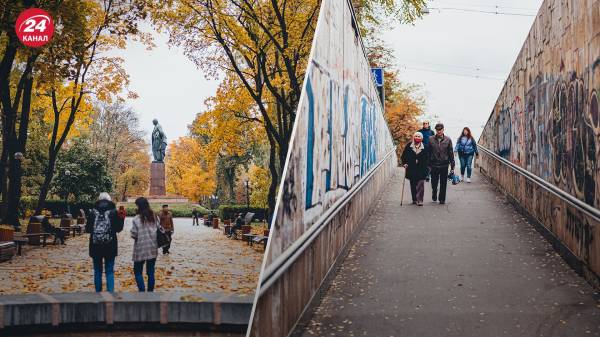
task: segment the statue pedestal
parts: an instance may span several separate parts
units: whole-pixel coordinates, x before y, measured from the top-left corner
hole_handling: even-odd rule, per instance
[[[164,162],[151,162],[150,183],[150,196],[166,196],[165,173],[165,166]]]

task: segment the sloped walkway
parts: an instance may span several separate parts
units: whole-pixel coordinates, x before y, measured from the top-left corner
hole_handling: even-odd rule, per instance
[[[337,273],[319,306],[314,310],[312,318],[298,327],[294,336],[418,336],[422,337],[447,336],[600,336],[600,299],[597,293],[558,256],[547,241],[482,177],[476,174],[471,184],[449,185],[447,204],[442,206],[431,202],[431,185],[427,184],[424,208],[411,205],[400,206],[402,175],[400,171],[392,180],[376,204],[363,229]],[[405,201],[410,199],[409,186],[406,182]]]

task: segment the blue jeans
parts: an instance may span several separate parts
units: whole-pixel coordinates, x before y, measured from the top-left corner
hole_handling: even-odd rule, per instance
[[[102,292],[102,283],[103,263],[104,261],[104,271],[106,275],[106,288],[108,292],[114,292],[114,268],[115,257],[93,257],[94,275],[94,280],[95,288],[96,292]]]
[[[465,168],[467,172],[467,177],[470,178],[472,173],[472,164],[474,156],[474,154],[459,154],[459,158],[461,167],[460,170],[461,172],[461,176],[464,176],[465,172]]]
[[[144,278],[142,273],[144,264],[146,264],[146,271],[148,278],[148,292],[153,292],[155,283],[155,268],[156,258],[154,259],[147,260],[136,262],[134,262],[134,272],[136,283],[140,292],[146,291],[144,282]]]

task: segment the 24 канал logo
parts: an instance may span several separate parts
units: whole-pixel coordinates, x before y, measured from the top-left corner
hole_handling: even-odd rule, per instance
[[[15,31],[20,41],[25,45],[29,47],[40,47],[50,42],[54,31],[54,23],[52,17],[44,10],[37,8],[30,8],[23,11],[16,20]]]

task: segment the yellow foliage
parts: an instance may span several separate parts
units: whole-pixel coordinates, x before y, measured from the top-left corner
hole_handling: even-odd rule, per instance
[[[197,201],[203,196],[207,196],[214,193],[216,186],[216,178],[214,162],[207,162],[203,155],[203,149],[198,140],[190,137],[181,137],[169,144],[166,162],[167,190],[170,193],[184,196],[193,201]]]
[[[239,86],[234,78],[230,76],[220,85],[215,96],[207,99],[208,110],[197,116],[191,127],[192,134],[204,140],[203,154],[207,161],[213,161],[218,155],[229,156],[242,156],[249,151],[249,148],[266,137],[264,129],[260,127],[261,119],[260,115],[256,110],[256,105],[246,90]]]
[[[271,181],[270,175],[268,170],[260,166],[252,165],[250,168],[248,173],[251,186],[250,203],[254,206],[266,208],[268,207],[268,196],[269,188]]]
[[[115,184],[115,191],[119,196],[121,200],[125,200],[127,196],[134,196],[145,195],[150,184],[150,178],[149,174],[150,170],[150,156],[143,148],[129,154],[128,162],[132,165],[126,165],[117,177]]]
[[[63,100],[57,99],[58,114],[55,114],[52,101],[51,94],[42,88],[36,91],[36,98],[32,103],[32,110],[43,113],[43,118],[44,122],[51,125],[55,124],[55,118],[58,117],[58,135],[62,135],[65,130],[69,118],[71,105],[70,102],[74,88],[73,82],[66,85],[59,85],[55,88],[57,97],[61,97]],[[81,101],[74,116],[74,120],[72,125],[68,131],[66,140],[68,139],[80,136],[82,132],[87,131],[92,121],[93,107],[87,96],[84,96]],[[52,133],[48,133],[48,138],[52,137]]]

